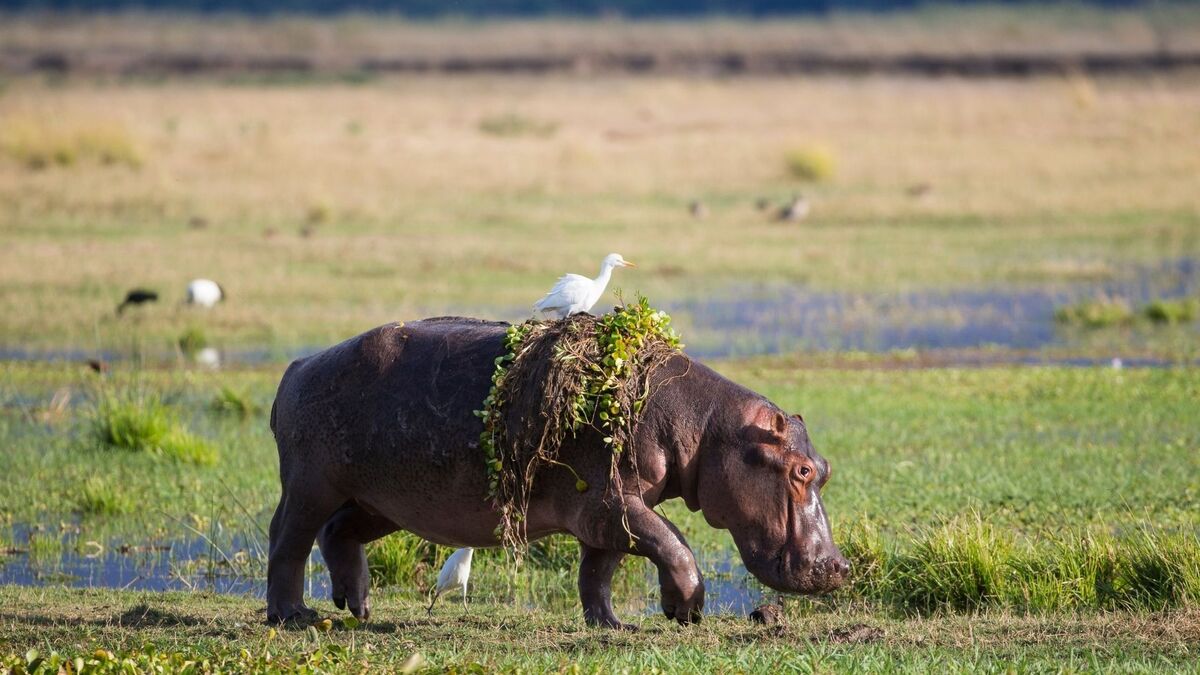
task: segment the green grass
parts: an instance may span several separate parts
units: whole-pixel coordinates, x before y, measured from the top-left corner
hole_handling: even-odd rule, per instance
[[[1148,304],[1143,310],[1144,316],[1154,322],[1171,324],[1192,322],[1200,315],[1200,299],[1192,298],[1183,298],[1174,300],[1156,300]]]
[[[421,599],[384,594],[377,598],[377,610],[385,615],[353,630],[334,620],[330,629],[273,629],[261,624],[261,600],[202,594],[159,594],[90,590],[54,591],[0,587],[0,654],[10,668],[24,661],[32,648],[40,658],[83,659],[115,672],[111,659],[161,665],[175,671],[184,660],[209,659],[209,668],[260,672],[273,668],[287,672],[303,665],[320,672],[397,671],[416,654],[432,672],[514,671],[535,672],[778,672],[782,671],[955,672],[1161,671],[1194,669],[1194,639],[1200,618],[1196,611],[1043,616],[1019,616],[1001,612],[942,615],[915,622],[860,609],[814,612],[794,604],[785,607],[785,625],[765,629],[735,617],[708,617],[702,624],[682,629],[659,618],[647,619],[638,633],[621,633],[585,627],[574,609],[552,610],[506,605],[474,604],[468,612],[448,604],[426,619]],[[860,625],[868,628],[863,643],[851,638]]]
[[[567,668],[777,669],[781,663],[863,668],[996,670],[1011,662],[1042,670],[1064,658],[1082,668],[1155,669],[1183,663],[1198,625],[1200,496],[1191,477],[1200,475],[1200,431],[1194,409],[1200,388],[1194,369],[1134,370],[1043,368],[895,370],[889,357],[859,357],[853,369],[800,369],[801,356],[717,363],[719,370],[806,417],[815,445],[832,462],[833,476],[823,493],[837,539],[856,565],[850,587],[828,598],[788,600],[782,633],[751,626],[744,618],[711,614],[700,627],[683,631],[654,618],[657,590],[651,565],[629,558],[613,586],[619,615],[641,624],[644,632],[626,637],[584,629],[575,592],[576,545],[566,536],[538,543],[519,570],[500,551],[480,551],[473,568],[470,617],[451,601],[426,620],[420,606],[448,550],[399,533],[372,546],[369,560],[376,585],[373,623],[354,632],[338,628],[314,641],[306,632],[281,631],[273,656],[290,664],[332,641],[348,651],[326,664],[344,670],[365,660],[376,668],[395,667],[418,650],[437,668]],[[104,514],[79,520],[77,541],[148,543],[204,532],[225,553],[176,567],[200,573],[228,555],[229,535],[248,532],[255,541],[245,571],[261,576],[262,533],[278,498],[275,451],[265,416],[212,415],[213,391],[225,386],[249,400],[269,400],[282,367],[214,373],[202,370],[140,371],[138,380],[163,413],[220,447],[222,462],[210,467],[79,445],[92,434],[87,404],[67,409],[65,418],[47,424],[32,413],[64,387],[78,396],[94,387],[95,375],[82,366],[0,363],[0,472],[23,477],[0,486],[0,522],[44,524],[29,543],[41,569],[54,571],[65,546],[58,524],[73,513]],[[0,651],[23,657],[27,649],[85,657],[99,646],[138,660],[152,650],[232,660],[264,641],[260,601],[193,594],[170,600],[154,595],[0,587]],[[734,554],[731,539],[673,501],[662,506],[697,552],[709,583],[729,582],[720,565]],[[860,622],[883,629],[883,637],[864,645],[835,642]],[[148,604],[152,619],[112,619]],[[42,623],[34,623],[25,605],[40,607]],[[320,611],[337,617],[328,601],[315,602]],[[119,382],[131,374],[119,370],[108,377]]]
[[[124,389],[104,386],[96,391],[96,402],[90,414],[91,436],[104,447],[140,452],[206,466],[214,465],[219,459],[219,451],[210,441],[187,430],[177,421],[175,412],[163,402],[157,394],[145,391],[143,386],[135,383]]]
[[[1134,320],[1135,314],[1129,302],[1123,298],[1113,298],[1104,297],[1058,308],[1055,313],[1055,319],[1061,323],[1078,325],[1090,328],[1098,328],[1129,324]]]

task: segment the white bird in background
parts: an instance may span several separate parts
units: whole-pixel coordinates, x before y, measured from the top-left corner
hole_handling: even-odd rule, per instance
[[[195,279],[188,284],[186,294],[186,303],[206,308],[211,308],[224,299],[225,295],[222,287],[217,283],[208,279]]]
[[[464,610],[467,604],[467,588],[474,548],[463,548],[455,551],[446,561],[439,574],[433,597],[427,610],[427,614],[431,615],[433,607],[439,597],[447,591],[460,587],[462,588]]]
[[[533,306],[535,316],[542,319],[562,319],[577,313],[586,312],[593,307],[602,295],[610,279],[613,269],[617,267],[636,267],[634,263],[624,260],[620,254],[612,253],[605,257],[602,263],[599,276],[593,279],[576,274],[566,274],[560,278],[548,294]]]

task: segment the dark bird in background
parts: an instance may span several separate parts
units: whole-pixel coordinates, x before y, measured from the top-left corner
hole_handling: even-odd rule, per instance
[[[755,208],[759,211],[766,211],[771,208],[772,203],[770,199],[766,197],[761,197],[756,200],[755,204]]]
[[[140,305],[158,300],[158,293],[152,290],[138,288],[130,290],[127,294],[123,302],[117,306],[116,311],[117,316],[121,315],[126,307]]]
[[[107,363],[99,359],[90,359],[86,362],[89,368],[96,373],[102,375],[108,372],[109,366]]]
[[[702,202],[698,200],[695,200],[689,203],[689,211],[692,217],[696,219],[704,219],[708,217],[709,211],[706,205]]]

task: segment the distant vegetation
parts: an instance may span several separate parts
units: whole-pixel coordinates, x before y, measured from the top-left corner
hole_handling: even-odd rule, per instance
[[[788,152],[785,157],[785,162],[790,176],[798,180],[810,182],[821,182],[831,179],[835,173],[836,165],[833,153],[826,148],[818,146],[807,146],[794,149]]]
[[[435,0],[74,0],[0,0],[0,8],[8,9],[108,11],[134,9],[203,12],[231,12],[256,14],[297,13],[381,12],[421,18],[448,17],[624,16],[641,17],[718,15],[723,16],[772,16],[796,14],[820,14],[840,10],[859,11],[912,9],[923,4],[920,0],[584,0],[457,0],[450,4]],[[1083,3],[1114,7],[1139,7],[1143,4],[1135,0],[1060,0],[1057,4],[1072,5]],[[995,3],[976,0],[940,0],[942,5],[984,5]]]
[[[1152,301],[1136,312],[1131,304],[1124,298],[1103,296],[1095,299],[1061,307],[1056,310],[1055,317],[1061,323],[1078,325],[1090,328],[1098,328],[1117,325],[1128,325],[1140,316],[1155,323],[1166,324],[1188,323],[1200,316],[1200,298],[1161,299]]]
[[[135,168],[140,167],[144,158],[129,133],[120,124],[91,122],[70,124],[53,119],[48,120],[14,116],[0,119],[0,153],[33,170],[55,167],[67,167],[90,161],[103,165],[122,165]]]

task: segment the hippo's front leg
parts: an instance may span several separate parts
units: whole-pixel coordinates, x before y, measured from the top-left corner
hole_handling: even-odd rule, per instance
[[[587,542],[583,538],[585,562],[588,555],[588,544],[604,543],[599,548],[605,548],[609,554],[629,552],[649,558],[658,569],[663,611],[666,616],[683,624],[700,622],[704,600],[704,583],[693,554],[682,535],[672,523],[639,502],[627,506],[627,532],[619,508],[603,527],[604,531],[594,533]],[[606,576],[596,574],[595,579],[604,581],[603,588],[584,589],[586,566],[581,566],[580,590],[589,624],[608,625],[601,610],[596,621],[588,617],[589,591],[593,591],[592,598],[608,596],[608,582],[616,568],[614,563]],[[592,611],[599,609],[593,601]],[[607,614],[611,617],[611,603]]]

